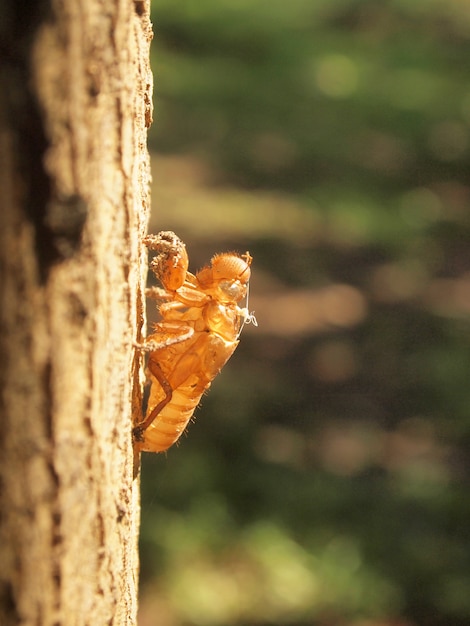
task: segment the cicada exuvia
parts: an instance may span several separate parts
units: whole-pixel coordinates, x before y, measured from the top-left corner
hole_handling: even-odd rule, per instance
[[[158,253],[149,265],[164,289],[150,289],[148,294],[162,301],[158,308],[161,318],[141,348],[148,352],[147,366],[151,383],[150,393],[145,418],[134,429],[134,438],[138,449],[142,451],[161,452],[166,450],[177,441],[185,429],[203,394],[231,356],[239,343],[239,336],[244,323],[251,322],[256,324],[256,320],[246,307],[240,307],[239,302],[246,301],[251,271],[252,258],[248,252],[241,255],[231,252],[214,255],[209,264],[194,275],[188,271],[188,257],[184,243],[171,231],[164,231],[143,239],[148,248]]]

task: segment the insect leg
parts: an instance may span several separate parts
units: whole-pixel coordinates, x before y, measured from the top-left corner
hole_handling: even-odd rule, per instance
[[[150,249],[158,253],[150,263],[150,267],[158,279],[167,290],[173,292],[182,286],[185,281],[189,263],[185,245],[172,231],[162,231],[156,235],[149,235],[143,239],[143,243]]]
[[[136,441],[143,441],[143,433],[152,423],[167,404],[171,401],[173,390],[169,382],[165,377],[159,365],[154,361],[149,361],[148,367],[153,376],[155,377],[161,386],[165,394],[165,396],[154,408],[148,416],[133,429],[133,434]]]
[[[133,344],[135,348],[143,352],[155,352],[166,347],[183,342],[193,336],[194,330],[191,326],[181,327],[181,325],[177,323],[172,324],[171,322],[169,323],[156,324],[156,332],[149,336],[145,343],[135,343]]]
[[[160,231],[157,235],[149,234],[143,238],[143,243],[151,250],[160,252],[164,251],[170,253],[181,250],[184,245],[180,238],[172,231]]]
[[[157,300],[161,300],[170,299],[175,296],[164,289],[154,286],[146,289],[145,292],[146,297]]]

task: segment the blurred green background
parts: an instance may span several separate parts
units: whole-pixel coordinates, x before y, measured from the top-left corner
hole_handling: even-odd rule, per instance
[[[153,0],[155,120],[151,136],[154,215],[150,231],[172,229],[186,241],[193,271],[206,263],[215,251],[249,250],[254,258],[250,308],[256,312],[259,328],[245,327],[239,349],[214,383],[179,445],[160,455],[143,454],[140,626],[468,626],[470,622],[470,323],[470,184],[470,4],[464,0]]]

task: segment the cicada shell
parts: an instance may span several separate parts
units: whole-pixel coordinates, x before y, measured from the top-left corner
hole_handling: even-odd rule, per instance
[[[133,429],[137,448],[142,451],[159,452],[166,450],[177,441],[184,431],[203,394],[234,352],[239,342],[239,335],[244,322],[257,322],[246,307],[240,308],[239,303],[246,299],[251,272],[252,258],[248,252],[242,256],[234,252],[218,254],[213,257],[210,264],[193,275],[188,270],[188,258],[184,243],[170,230],[146,237],[144,243],[157,253],[150,266],[163,288],[151,291],[151,295],[163,300],[159,307],[161,321],[157,323],[142,348],[149,352],[147,366],[151,382],[150,394],[145,419]]]

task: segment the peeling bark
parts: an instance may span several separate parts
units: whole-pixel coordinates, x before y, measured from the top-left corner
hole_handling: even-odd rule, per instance
[[[21,2],[6,0],[0,9],[0,287],[1,291],[0,518],[0,625],[135,625],[138,568],[137,541],[139,514],[138,480],[133,479],[132,422],[140,420],[141,359],[132,346],[144,332],[143,293],[147,254],[140,243],[146,228],[149,206],[149,162],[145,139],[151,119],[151,97],[149,0],[50,0]]]

